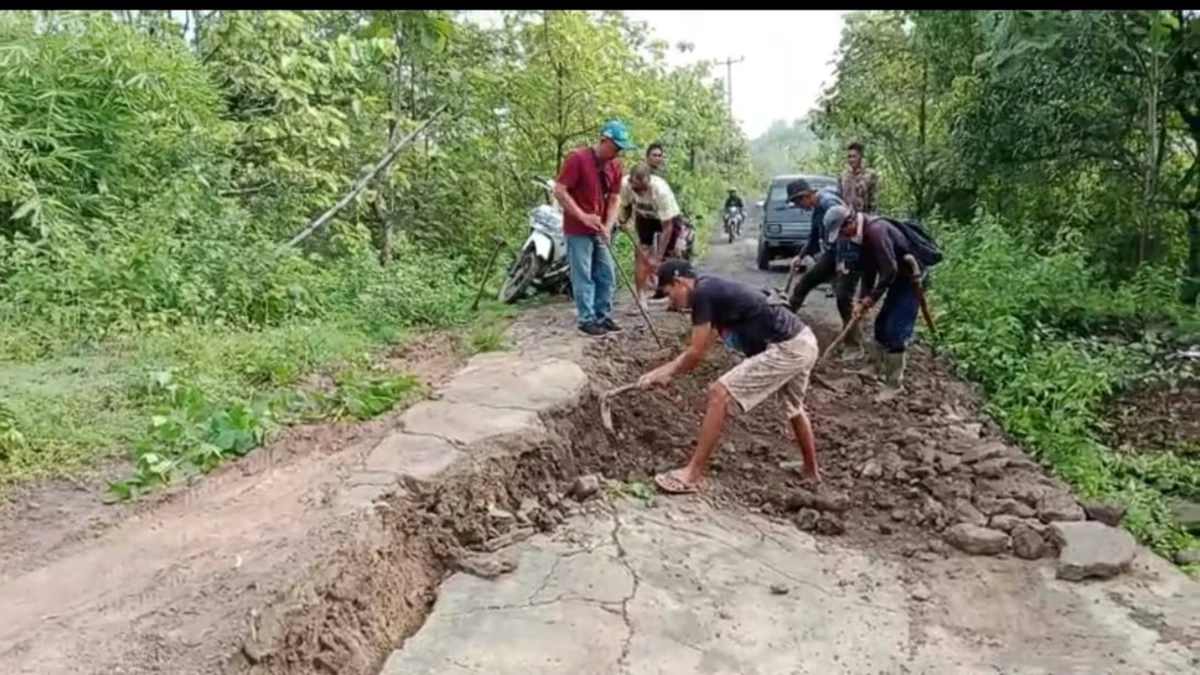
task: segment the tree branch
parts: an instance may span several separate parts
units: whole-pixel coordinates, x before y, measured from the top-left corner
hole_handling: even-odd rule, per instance
[[[283,248],[294,247],[334,217],[361,193],[377,174],[389,167],[395,160],[403,149],[409,145],[423,132],[448,108],[448,104],[443,104],[430,117],[392,147],[365,175],[360,178],[342,198],[323,214],[314,220],[303,230],[286,243]]]

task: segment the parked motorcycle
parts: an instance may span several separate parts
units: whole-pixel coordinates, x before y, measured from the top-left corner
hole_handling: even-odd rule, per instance
[[[732,243],[741,233],[742,222],[744,221],[744,215],[741,210],[735,206],[731,206],[726,209],[724,216],[724,230],[727,236],[729,243]]]
[[[538,179],[533,183],[546,190],[549,203],[536,206],[529,211],[528,223],[529,233],[515,260],[509,264],[505,279],[499,293],[499,300],[510,305],[525,296],[531,288],[536,292],[543,291],[554,294],[571,292],[561,207],[553,195],[553,181]]]

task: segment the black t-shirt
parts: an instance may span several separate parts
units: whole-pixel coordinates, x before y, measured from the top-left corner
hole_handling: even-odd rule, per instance
[[[743,283],[718,277],[702,275],[697,280],[691,294],[692,325],[711,323],[726,344],[750,356],[760,353],[770,344],[787,341],[800,333],[804,328],[804,323],[783,305],[769,305],[767,298],[760,290]]]

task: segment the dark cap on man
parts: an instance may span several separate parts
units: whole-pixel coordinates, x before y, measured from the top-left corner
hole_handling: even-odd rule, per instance
[[[682,259],[671,259],[664,262],[659,268],[657,272],[658,277],[657,288],[659,292],[664,292],[667,286],[677,278],[695,278],[695,272],[690,262]]]
[[[812,189],[808,182],[803,179],[797,179],[790,182],[786,185],[786,201],[790,202],[796,199],[799,195],[811,191]]]

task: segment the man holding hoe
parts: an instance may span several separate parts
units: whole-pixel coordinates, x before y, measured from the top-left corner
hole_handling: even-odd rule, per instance
[[[828,210],[845,203],[837,193],[828,189],[816,190],[804,179],[797,179],[786,185],[786,201],[797,207],[811,209],[813,214],[808,240],[804,248],[792,261],[792,268],[800,271],[802,259],[812,255],[816,260],[812,267],[804,271],[792,290],[788,303],[793,311],[798,312],[809,292],[821,284],[830,282],[833,286],[838,311],[844,326],[848,324],[851,316],[855,286],[859,276],[849,266],[854,262],[853,245],[839,238],[830,242],[829,237],[836,237],[836,230],[828,230],[824,223]],[[845,342],[854,346],[859,342],[857,334],[851,333]],[[838,269],[841,262],[844,269]]]
[[[813,431],[803,403],[811,372],[819,356],[818,342],[812,330],[784,306],[769,304],[761,290],[739,282],[709,275],[697,275],[689,262],[682,260],[668,260],[658,269],[658,288],[668,296],[670,309],[691,310],[692,330],[688,348],[673,360],[643,375],[638,382],[639,389],[668,383],[675,375],[692,370],[703,360],[705,352],[718,336],[730,347],[743,352],[747,358],[709,385],[707,405],[694,452],[687,466],[656,476],[654,481],[661,490],[674,494],[698,491],[707,464],[719,440],[728,414],[749,411],[777,392],[786,404],[787,416],[802,457],[806,476],[814,482],[821,481],[816,460]]]
[[[937,263],[942,257],[933,240],[919,227],[913,224],[855,212],[846,206],[834,206],[825,214],[826,228],[839,231],[842,237],[860,247],[862,278],[861,292],[854,305],[852,320],[857,322],[882,298],[883,304],[874,322],[874,342],[868,352],[878,371],[884,387],[876,402],[891,400],[902,391],[906,359],[906,346],[914,331],[928,267]]]

